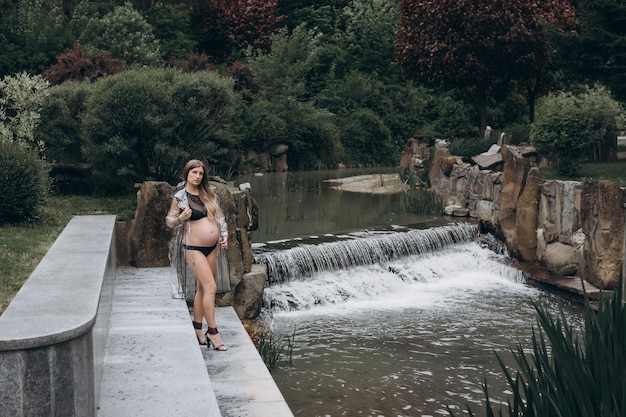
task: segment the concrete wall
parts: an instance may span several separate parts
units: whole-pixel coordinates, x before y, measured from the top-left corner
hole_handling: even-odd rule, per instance
[[[626,242],[625,226],[626,210],[626,190],[606,181],[579,182],[573,181],[545,181],[537,164],[536,152],[530,147],[502,146],[498,155],[478,156],[470,160],[450,155],[446,143],[438,142],[432,154],[429,175],[432,189],[442,198],[448,214],[455,216],[469,216],[479,220],[484,229],[494,233],[505,242],[511,256],[523,261],[536,262],[561,276],[580,277],[597,287],[614,289],[618,283],[621,268],[624,262]]]
[[[78,216],[71,220],[32,274],[0,317],[0,416],[39,416],[90,417],[96,414],[108,328],[115,275],[115,216]]]

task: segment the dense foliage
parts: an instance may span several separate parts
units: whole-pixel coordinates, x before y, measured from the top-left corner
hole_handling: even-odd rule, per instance
[[[128,67],[155,66],[161,65],[162,61],[160,50],[160,43],[154,34],[153,28],[147,21],[129,2],[114,9],[99,19],[90,19],[80,36],[81,43],[92,49],[99,50],[107,50],[111,52],[112,57],[122,60]]]
[[[93,53],[88,53],[87,50],[79,45],[76,45],[73,49],[68,49],[61,54],[57,56],[57,63],[50,66],[43,74],[44,78],[53,85],[69,81],[93,81],[97,79],[118,73],[122,71],[122,60],[111,57],[111,53],[107,51],[97,51]]]
[[[481,133],[487,125],[487,103],[490,98],[502,99],[514,81],[518,81],[528,92],[531,100],[546,80],[544,74],[550,62],[550,47],[542,30],[544,23],[562,27],[573,18],[573,9],[568,0],[558,0],[539,2],[532,0],[503,1],[491,0],[478,2],[465,0],[428,1],[400,0],[401,14],[400,33],[397,40],[398,60],[405,74],[422,82],[460,89],[476,103],[481,113]]]
[[[269,48],[271,34],[277,30],[284,16],[278,15],[278,0],[196,0],[191,18],[194,23],[194,35],[198,42],[199,49],[218,59],[223,59],[234,51],[244,49],[248,47],[264,50]]]
[[[88,98],[82,120],[82,127],[85,140],[84,152],[93,172],[93,183],[99,192],[114,193],[131,190],[135,182],[152,179],[157,180],[176,181],[181,168],[187,160],[196,157],[205,159],[212,165],[228,160],[228,152],[232,145],[220,133],[222,126],[229,121],[236,105],[231,80],[212,72],[201,72],[186,74],[174,69],[152,69],[127,71],[99,80]]]
[[[10,143],[0,141],[0,187],[3,191],[3,197],[0,201],[0,225],[36,219],[40,209],[48,194],[48,167],[34,152],[24,148],[15,146]]]
[[[131,82],[114,88],[125,112],[99,102],[109,94],[95,81],[133,72],[129,77],[149,78],[156,69],[181,68],[178,78],[192,80],[195,73],[218,73],[233,80],[228,116],[213,113],[210,103],[222,100],[222,91],[212,98],[202,97],[210,106],[203,110],[211,128],[194,127],[197,141],[174,145],[182,154],[204,153],[218,172],[227,175],[267,169],[276,148],[287,149],[289,169],[330,168],[337,166],[396,164],[407,141],[410,137],[445,138],[470,151],[488,124],[494,132],[512,134],[514,144],[528,139],[536,98],[584,82],[600,80],[621,94],[624,32],[619,23],[626,20],[626,9],[611,0],[576,0],[576,13],[566,0],[535,3],[529,0],[500,1],[332,0],[301,1],[207,0],[150,2],[119,0],[104,3],[84,0],[62,4],[48,0],[0,0],[0,76],[24,73],[43,77],[57,87],[73,81],[83,85],[58,89],[30,116],[42,119],[33,134],[51,165],[57,190],[89,192],[87,172],[98,172],[98,179],[125,183],[96,186],[100,193],[124,189],[133,180],[174,177],[171,166],[154,166],[163,161],[150,143],[172,142],[192,131],[163,113],[184,112],[168,87],[142,86],[134,92]],[[145,152],[144,162],[119,157],[116,132],[129,131],[132,140],[120,140],[134,152]],[[96,159],[98,154],[116,156],[115,163],[131,164],[124,169]],[[12,130],[20,119],[10,112]],[[166,120],[175,123],[167,134]],[[148,97],[143,106],[141,91]],[[122,97],[136,104],[130,107]]]
[[[576,176],[579,163],[585,161],[614,160],[616,151],[616,127],[618,118],[622,112],[621,106],[613,99],[605,88],[597,87],[592,89],[584,88],[579,93],[563,92],[548,95],[539,103],[537,118],[531,129],[530,137],[531,143],[537,147],[538,151],[555,162],[560,174],[568,176]]]
[[[46,144],[36,139],[35,132],[41,118],[40,113],[43,102],[47,94],[48,84],[41,76],[32,76],[23,72],[14,76],[7,76],[0,80],[0,142],[5,142],[39,153],[43,152]]]
[[[619,101],[626,101],[626,3],[618,0],[577,0],[576,29],[558,34],[555,44],[561,57],[561,62],[560,66],[569,79],[579,82],[594,83],[598,82],[608,87]]]

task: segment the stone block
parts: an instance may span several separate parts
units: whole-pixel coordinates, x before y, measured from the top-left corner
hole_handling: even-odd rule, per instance
[[[571,275],[576,275],[578,268],[578,259],[576,250],[573,246],[564,244],[559,242],[556,242],[551,244],[547,245],[545,253],[545,264],[550,270],[560,275],[570,276]]]
[[[263,302],[263,296],[267,278],[267,271],[264,265],[254,264],[249,273],[244,274],[243,278],[237,287],[234,298],[234,308],[238,316],[242,320],[249,319],[253,319],[258,316]]]
[[[624,258],[625,237],[624,204],[626,200],[626,190],[622,189],[614,183],[606,181],[596,181],[583,184],[581,198],[582,230],[586,237],[584,244],[584,253],[583,276],[590,282],[600,288],[615,289],[619,281],[620,268]]]

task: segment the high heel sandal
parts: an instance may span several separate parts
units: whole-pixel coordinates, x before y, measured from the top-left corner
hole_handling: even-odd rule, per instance
[[[208,348],[212,345],[214,346],[214,350],[220,351],[224,351],[228,350],[228,347],[222,343],[218,346],[217,346],[210,340],[209,335],[215,335],[219,333],[217,328],[208,327],[208,329],[205,335],[207,339],[207,348]]]
[[[195,330],[202,330],[202,323],[196,322],[192,320],[192,323]],[[207,345],[208,338],[203,342],[198,336],[196,331],[196,335],[199,345]]]

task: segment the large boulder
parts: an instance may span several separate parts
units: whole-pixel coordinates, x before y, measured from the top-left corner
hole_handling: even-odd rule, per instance
[[[145,268],[169,266],[169,249],[168,244],[172,231],[165,226],[165,217],[168,212],[174,187],[165,182],[146,181],[142,184],[138,193],[135,217],[128,232],[129,250],[129,264],[141,268]]]
[[[517,251],[520,259],[526,261],[535,261],[537,257],[537,235],[539,199],[540,194],[539,190],[543,179],[540,171],[537,167],[533,167],[529,171],[526,181],[526,184],[519,198],[517,206],[516,227],[516,239]]]
[[[517,237],[517,212],[518,200],[526,184],[527,176],[531,166],[530,161],[522,156],[515,147],[509,146],[502,146],[501,151],[504,162],[504,167],[502,179],[502,189],[499,204],[500,211],[499,216],[500,227],[507,246],[512,254],[518,256]]]
[[[236,288],[233,305],[238,317],[243,320],[256,318],[259,314],[262,306],[263,296],[267,278],[267,272],[265,266],[254,264],[250,272],[246,273],[240,283]]]
[[[498,219],[498,211],[495,203],[491,201],[483,200],[478,200],[475,205],[474,217],[484,223],[488,226],[490,230],[498,230],[498,225],[497,221]]]
[[[441,192],[442,189],[441,184],[444,178],[452,171],[448,164],[444,164],[444,160],[448,160],[450,157],[449,149],[446,143],[442,141],[438,141],[435,145],[434,151],[431,154],[431,161],[428,174],[431,187],[436,192]]]
[[[548,269],[559,275],[568,276],[575,275],[578,271],[578,259],[576,250],[573,246],[558,242],[556,242],[551,244],[547,245],[545,252],[545,264]]]
[[[614,289],[618,286],[621,264],[624,259],[625,232],[624,215],[625,191],[614,183],[607,181],[596,181],[583,184],[581,201],[582,229],[586,237],[584,244],[584,252],[583,273],[586,280],[601,288]]]

